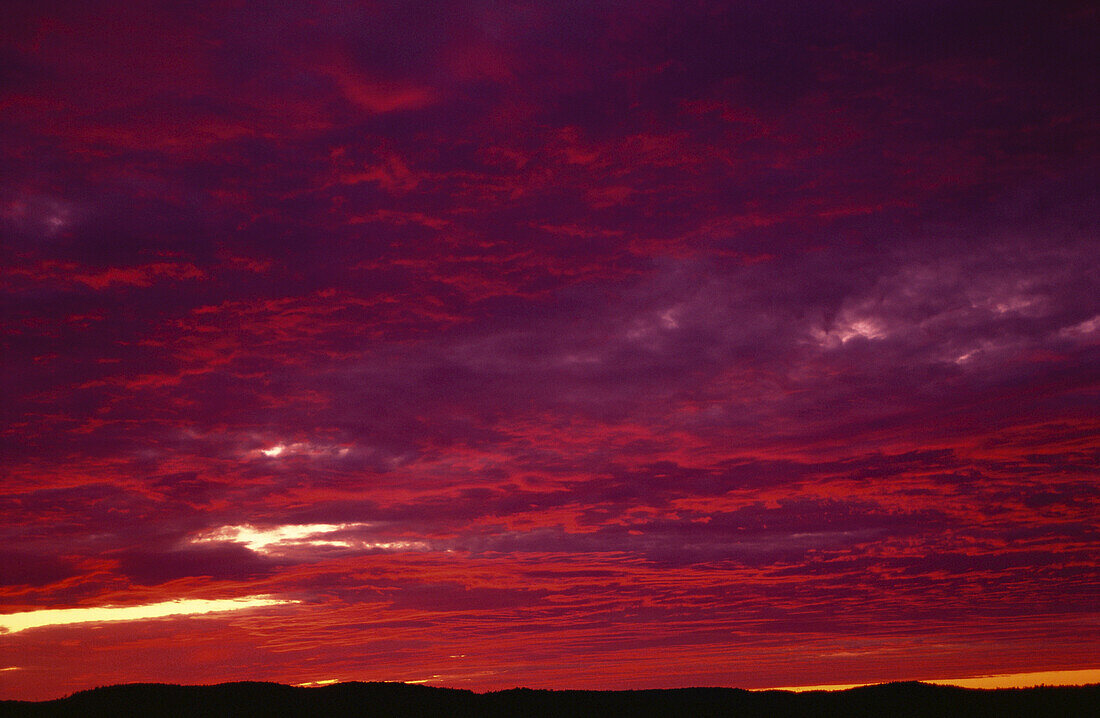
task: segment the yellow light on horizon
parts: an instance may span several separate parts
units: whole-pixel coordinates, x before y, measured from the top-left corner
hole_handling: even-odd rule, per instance
[[[759,691],[772,690],[795,692],[822,691],[839,691],[875,684],[854,683],[852,684],[828,684],[812,685],[775,687],[763,689],[754,689]]]
[[[1084,669],[1080,670],[1046,671],[1015,674],[1003,674],[944,680],[927,680],[923,682],[941,685],[951,685],[970,688],[1019,688],[1043,685],[1080,685],[1100,683],[1100,669]]]
[[[987,689],[998,688],[1026,688],[1040,685],[1059,686],[1082,685],[1100,683],[1100,668],[1093,669],[1050,671],[991,675],[952,679],[919,679],[925,683],[940,685]],[[851,684],[831,684],[779,687],[759,690],[778,690],[794,692],[819,691],[837,691],[877,684],[873,683],[855,683]]]
[[[8,634],[41,627],[84,623],[140,620],[172,616],[193,615],[242,610],[251,608],[298,603],[293,600],[276,599],[269,596],[252,596],[232,599],[181,599],[137,606],[109,606],[86,608],[48,609],[0,615],[0,634]]]

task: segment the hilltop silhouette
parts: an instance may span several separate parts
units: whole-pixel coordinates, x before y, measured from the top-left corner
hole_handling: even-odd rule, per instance
[[[833,692],[750,691],[730,688],[695,688],[656,690],[600,691],[514,689],[481,694],[464,690],[392,683],[345,683],[315,688],[302,688],[272,683],[240,682],[206,686],[151,684],[118,685],[79,692],[65,698],[44,702],[0,701],[0,717],[101,716],[155,716],[165,718],[200,716],[267,717],[325,716],[329,718],[386,716],[524,718],[544,717],[597,718],[667,716],[762,718],[813,718],[879,716],[900,718],[965,716],[1007,718],[1014,716],[1093,716],[1100,707],[1100,686],[981,690],[909,682],[878,685]]]

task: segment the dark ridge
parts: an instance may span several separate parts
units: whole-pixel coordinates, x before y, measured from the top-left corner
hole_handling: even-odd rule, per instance
[[[749,691],[729,688],[699,688],[615,691],[539,690],[522,688],[479,694],[464,690],[392,683],[345,683],[308,689],[273,683],[241,682],[205,686],[154,684],[117,685],[82,691],[62,699],[40,702],[0,701],[0,716],[25,717],[79,716],[84,717],[153,716],[163,718],[200,716],[267,717],[323,716],[327,718],[360,717],[511,717],[598,718],[664,716],[755,718],[781,718],[880,717],[900,718],[965,716],[995,718],[1100,715],[1100,686],[981,690],[908,682],[877,685],[832,692]]]

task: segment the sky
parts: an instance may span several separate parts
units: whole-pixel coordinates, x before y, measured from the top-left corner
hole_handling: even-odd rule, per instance
[[[0,698],[43,699],[114,682],[405,681],[483,690],[506,688],[772,687],[953,679],[1100,670],[1100,245],[1097,241],[1098,8],[1090,2],[988,0],[375,2],[155,2],[6,0],[0,30],[0,369]]]

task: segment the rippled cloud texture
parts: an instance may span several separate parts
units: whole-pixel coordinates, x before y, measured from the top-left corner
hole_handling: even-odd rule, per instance
[[[1097,241],[1097,9],[1089,2],[370,2],[10,2],[5,3],[0,79],[3,366],[0,507],[0,614],[84,610],[81,621],[0,633],[0,694],[38,699],[115,681],[404,680],[474,688],[808,685],[1097,668],[1100,592],[1099,402],[1100,258]],[[118,609],[176,603],[230,608],[127,621]]]

